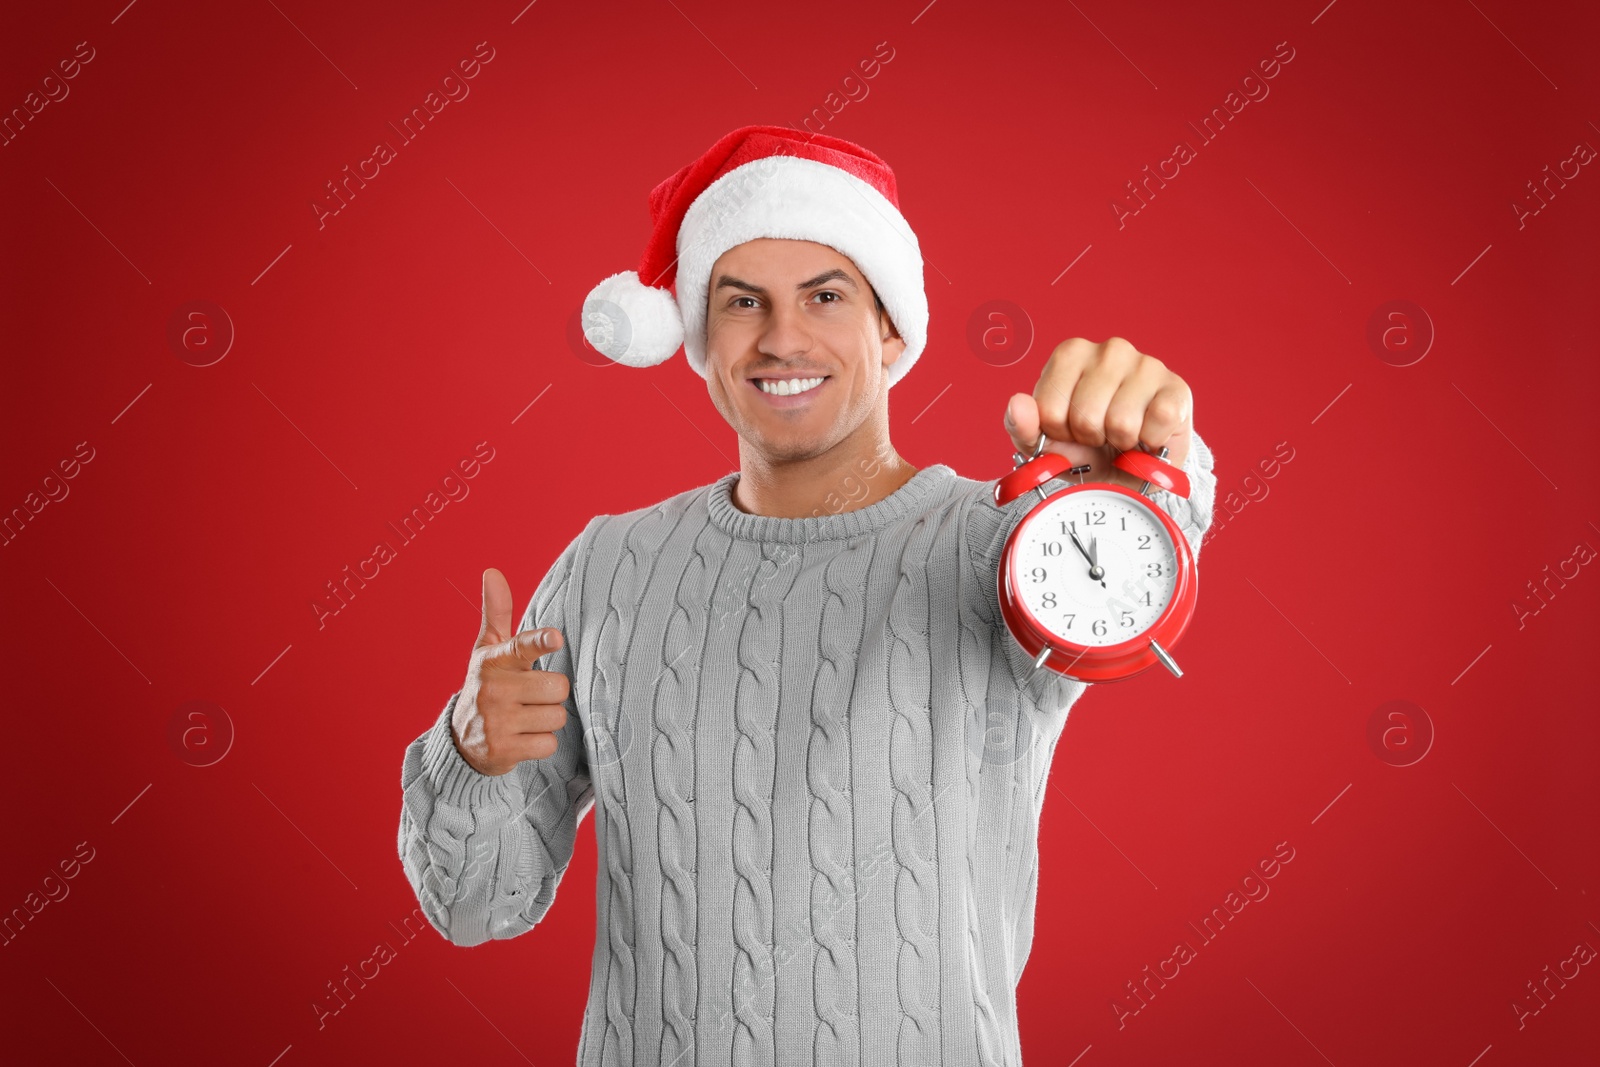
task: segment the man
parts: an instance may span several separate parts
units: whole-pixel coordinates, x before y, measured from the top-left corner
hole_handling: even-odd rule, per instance
[[[426,914],[445,937],[462,946],[526,933],[550,909],[583,816],[593,809],[598,847],[597,934],[579,1064],[1020,1064],[1014,992],[1032,942],[1039,814],[1054,746],[1084,684],[1035,667],[1000,619],[995,581],[1005,536],[1032,504],[995,505],[992,487],[938,464],[917,470],[890,445],[887,392],[923,351],[927,318],[919,246],[899,211],[893,174],[880,158],[844,140],[759,125],[734,131],[651,193],[654,233],[639,270],[606,278],[586,303],[597,347],[628,365],[653,365],[682,347],[739,440],[740,471],[645,509],[593,518],[552,565],[515,629],[511,591],[499,570],[484,571],[483,622],[464,685],[405,755],[399,856]],[[1109,463],[1120,449],[1167,446],[1194,486],[1190,501],[1154,492],[1198,552],[1216,484],[1184,380],[1124,340],[1057,346],[1032,394],[1012,395],[1003,423],[1017,449],[1031,455],[1039,433],[1096,479],[1140,486]]]

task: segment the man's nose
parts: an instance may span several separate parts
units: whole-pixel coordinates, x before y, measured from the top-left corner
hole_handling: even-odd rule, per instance
[[[758,347],[764,354],[779,358],[785,358],[810,351],[814,339],[808,322],[802,309],[786,304],[774,308],[769,317],[766,328],[763,332]]]

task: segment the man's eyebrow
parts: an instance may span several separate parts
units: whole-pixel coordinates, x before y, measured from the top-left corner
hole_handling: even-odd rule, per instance
[[[812,278],[797,284],[796,291],[801,291],[819,286],[829,281],[840,280],[850,285],[852,289],[859,290],[855,280],[841,268],[833,268]],[[727,287],[740,289],[744,291],[766,296],[767,291],[761,287],[729,275],[724,274],[720,276],[714,291]]]

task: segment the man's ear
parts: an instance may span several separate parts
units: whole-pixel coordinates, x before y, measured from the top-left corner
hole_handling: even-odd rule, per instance
[[[885,309],[880,304],[878,308],[880,334],[884,355],[883,365],[887,367],[897,360],[905,351],[905,344],[892,320]]]

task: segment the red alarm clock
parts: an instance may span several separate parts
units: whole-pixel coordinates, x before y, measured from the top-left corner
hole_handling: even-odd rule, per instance
[[[1168,452],[1124,451],[1113,460],[1116,467],[1144,480],[1139,493],[1110,482],[1081,482],[1047,494],[1042,485],[1064,473],[1082,475],[1090,466],[1072,467],[1066,456],[1045,452],[1042,433],[1032,459],[1014,452],[1015,469],[995,485],[995,501],[1001,507],[1032,491],[1041,498],[1007,536],[998,571],[999,604],[1007,628],[1036,664],[1085,683],[1128,679],[1158,662],[1178,678],[1183,675],[1170,653],[1188,626],[1196,605],[1198,574],[1193,553],[1179,526],[1143,493],[1153,484],[1187,499],[1191,484],[1182,470],[1162,461]]]

